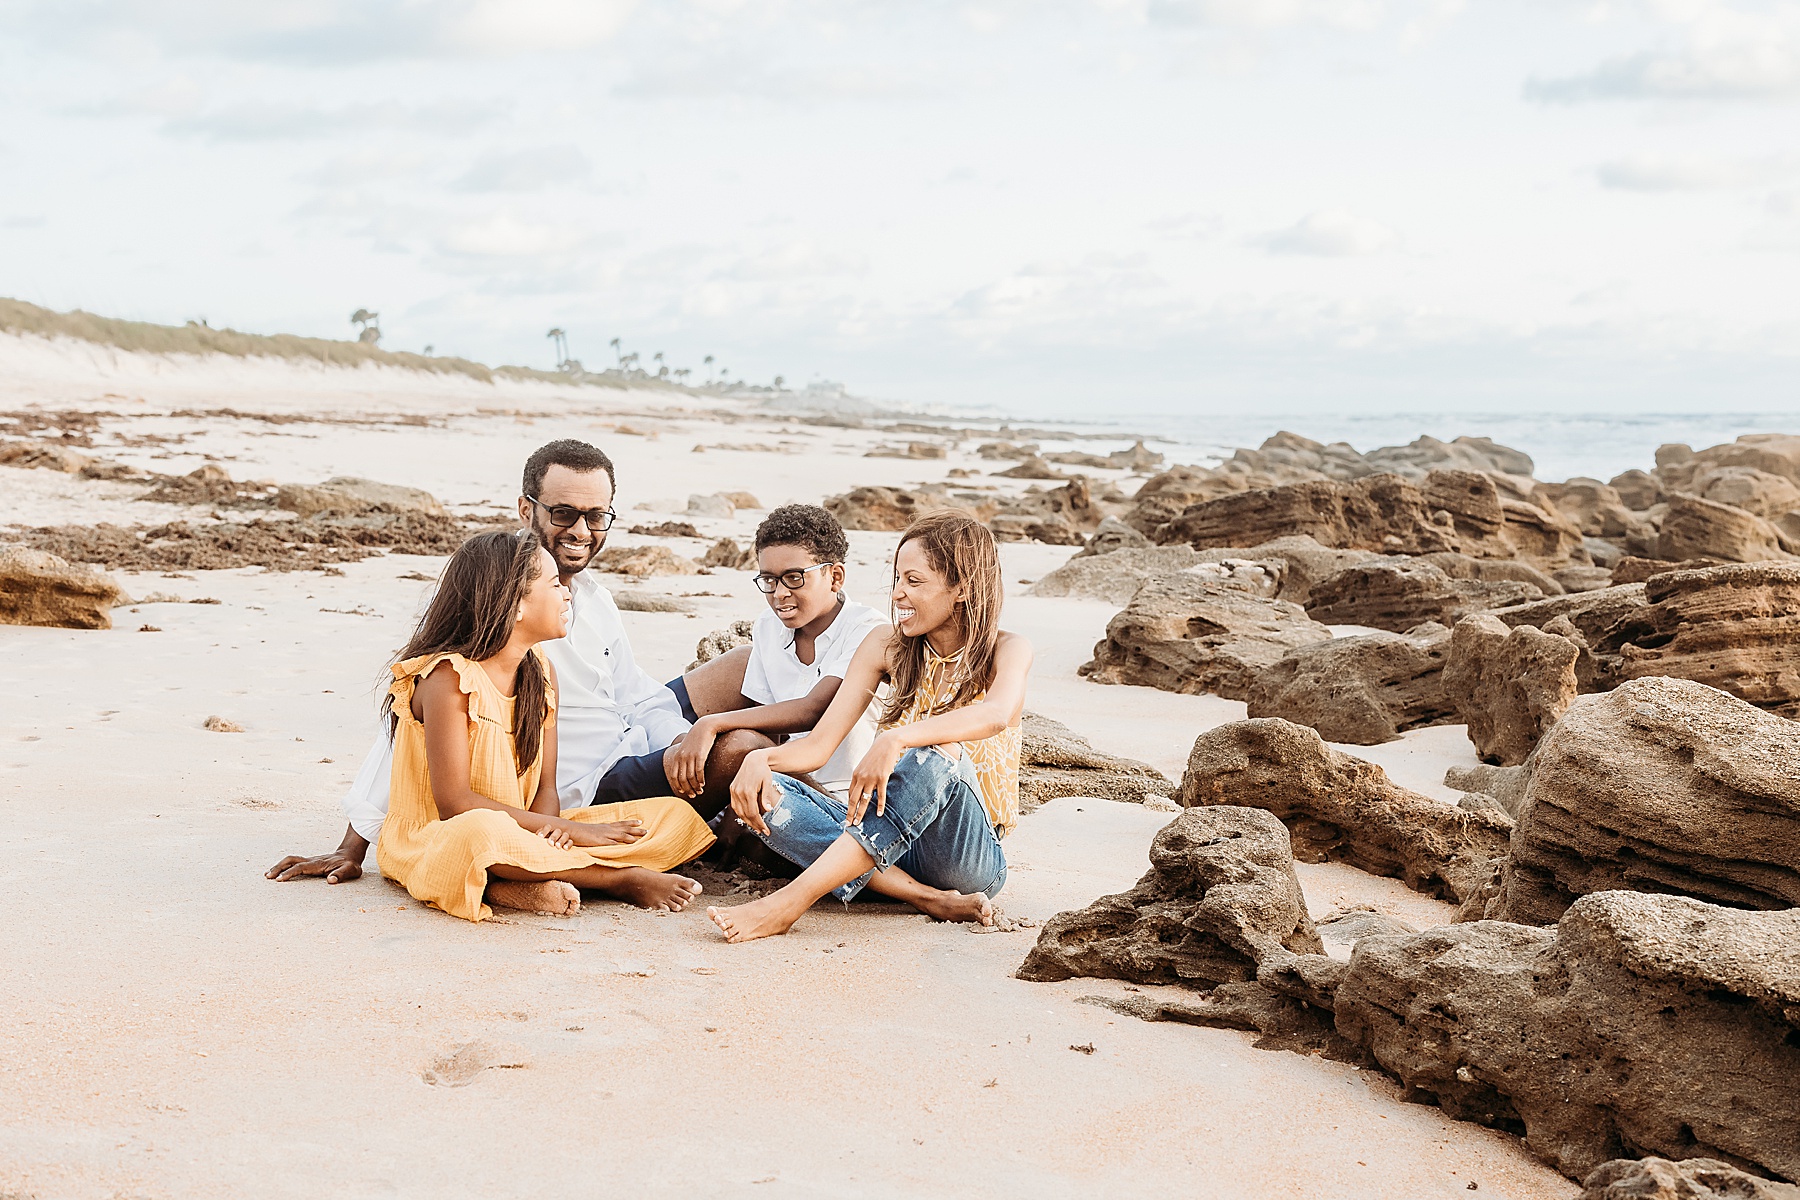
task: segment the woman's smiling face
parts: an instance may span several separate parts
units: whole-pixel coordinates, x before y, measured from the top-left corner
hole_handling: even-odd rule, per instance
[[[952,588],[941,571],[932,565],[921,542],[915,539],[903,543],[897,551],[895,561],[895,579],[891,595],[896,628],[907,637],[922,637],[954,619],[958,602],[963,598],[962,588]]]

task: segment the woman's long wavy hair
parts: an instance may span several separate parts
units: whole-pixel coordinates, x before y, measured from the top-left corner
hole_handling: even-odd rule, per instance
[[[952,589],[962,585],[967,591],[953,618],[963,636],[963,649],[956,669],[957,685],[951,698],[920,715],[925,718],[973,704],[992,684],[996,671],[995,657],[1003,597],[1003,577],[993,533],[970,515],[956,510],[942,510],[919,517],[903,533],[895,552],[912,540],[920,542],[929,563]],[[898,722],[913,705],[925,678],[927,644],[924,636],[905,636],[895,621],[889,648],[891,690],[880,722],[886,726]]]
[[[412,636],[394,660],[399,663],[423,655],[455,652],[476,663],[493,657],[503,649],[510,636],[518,609],[539,574],[541,541],[533,531],[524,530],[517,533],[493,532],[473,535],[458,547],[443,571],[435,593]],[[545,671],[537,653],[526,653],[515,672],[513,739],[518,773],[522,775],[538,760],[547,711]],[[397,722],[391,694],[383,705],[391,737]]]

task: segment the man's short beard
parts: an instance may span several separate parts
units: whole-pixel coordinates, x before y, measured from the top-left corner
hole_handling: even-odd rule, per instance
[[[591,533],[592,548],[586,559],[571,568],[562,555],[560,546],[556,539],[563,531],[550,524],[540,509],[533,517],[532,527],[542,543],[551,553],[560,573],[572,575],[586,568],[604,547],[605,533]]]

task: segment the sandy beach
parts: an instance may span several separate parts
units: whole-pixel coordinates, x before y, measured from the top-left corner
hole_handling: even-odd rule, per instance
[[[372,740],[375,687],[443,560],[382,553],[326,571],[208,570],[115,574],[132,599],[107,632],[0,626],[6,669],[0,716],[7,963],[0,991],[16,1029],[0,1046],[0,1194],[11,1196],[498,1196],[546,1194],[887,1195],[947,1194],[1412,1197],[1568,1197],[1578,1189],[1503,1135],[1403,1100],[1390,1079],[1336,1061],[1256,1049],[1257,1034],[1139,1021],[1085,1001],[1144,990],[1106,979],[1035,985],[1013,978],[1036,929],[978,933],[880,903],[822,904],[787,938],[724,945],[699,906],[674,916],[592,901],[571,921],[506,912],[477,927],[425,908],[373,871],[349,885],[267,883],[261,871],[284,854],[327,850],[343,830],[339,800]],[[1021,490],[962,445],[931,461],[863,456],[890,436],[758,413],[742,403],[662,393],[439,379],[401,371],[308,369],[275,362],[172,362],[32,339],[0,338],[11,411],[107,413],[87,454],[172,476],[215,462],[236,479],[308,483],[347,474],[428,490],[464,516],[505,515],[526,453],[556,436],[593,440],[618,462],[620,525],[608,546],[658,543],[697,559],[715,536],[747,541],[761,513],[686,516],[688,496],[745,490],[764,505],[818,500],[857,485],[944,482]],[[1196,734],[1244,715],[1241,702],[1092,683],[1076,676],[1116,605],[1022,594],[1074,548],[1020,543],[1002,547],[1010,594],[1004,622],[1038,647],[1029,705],[1113,753],[1142,759],[1178,780]],[[1013,870],[999,907],[1035,923],[1131,885],[1145,869],[1149,840],[1173,814],[1104,800],[1063,798],[1028,816],[1005,846]],[[762,609],[747,572],[719,569],[607,585],[676,595],[693,611],[625,613],[638,659],[661,678],[684,669],[701,634]],[[209,510],[136,501],[143,487],[39,469],[0,469],[0,503],[15,525],[210,521]],[[1314,917],[1360,902],[1424,928],[1450,921],[1453,907],[1339,864],[1297,867]],[[1406,786],[1450,801],[1443,771],[1476,762],[1459,726],[1437,726],[1379,747],[1350,747]],[[848,591],[882,606],[893,534],[853,532]],[[690,519],[703,540],[634,537],[627,524]],[[227,735],[203,727],[215,715],[244,727]]]

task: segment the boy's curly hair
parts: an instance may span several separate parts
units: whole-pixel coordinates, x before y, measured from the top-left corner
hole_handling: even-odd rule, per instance
[[[849,552],[848,539],[839,521],[823,508],[816,505],[792,504],[773,509],[757,528],[754,544],[756,552],[774,545],[794,545],[808,550],[818,562],[846,563]]]

